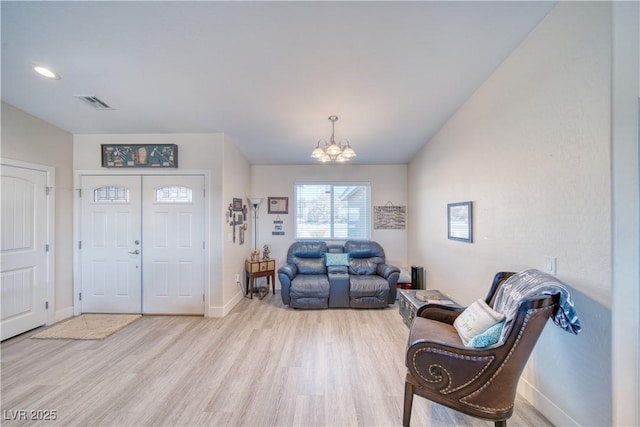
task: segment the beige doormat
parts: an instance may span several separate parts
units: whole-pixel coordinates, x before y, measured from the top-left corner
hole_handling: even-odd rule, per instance
[[[102,340],[123,328],[142,316],[135,314],[83,314],[69,320],[57,324],[33,336],[32,338],[45,339],[66,339],[89,340]]]

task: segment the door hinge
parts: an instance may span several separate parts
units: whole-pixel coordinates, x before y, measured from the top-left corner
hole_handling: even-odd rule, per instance
[[[76,189],[78,191],[78,195],[81,199],[82,195],[82,190],[83,189],[80,188]]]
[[[205,296],[203,293],[203,303],[205,300]]]
[[[82,242],[80,241],[78,241],[78,249],[82,249]]]
[[[80,291],[79,296],[79,301],[82,301],[82,294]]]
[[[206,198],[206,191],[207,190],[203,189],[203,197]]]
[[[46,186],[45,189],[45,194],[48,196],[50,193],[53,187]]]
[[[45,252],[49,252],[50,248],[50,245],[49,244],[45,244]]]
[[[49,303],[47,300],[45,303],[45,309],[48,310],[49,308]]]
[[[203,240],[203,249],[205,249],[205,243]]]

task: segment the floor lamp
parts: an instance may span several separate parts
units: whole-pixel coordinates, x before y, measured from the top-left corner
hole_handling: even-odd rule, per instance
[[[254,234],[254,250],[259,251],[257,247],[257,240],[258,230],[257,215],[259,206],[263,199],[261,198],[250,198],[249,201],[253,208],[254,216],[253,228]],[[262,300],[262,294],[258,286],[258,294],[261,295]],[[254,292],[255,290],[255,284],[251,284],[254,286]]]
[[[249,201],[252,206],[253,206],[254,214],[254,221],[253,225],[254,231],[254,249],[258,249],[257,246],[257,238],[258,230],[257,215],[259,206],[263,200],[263,198],[250,198]]]

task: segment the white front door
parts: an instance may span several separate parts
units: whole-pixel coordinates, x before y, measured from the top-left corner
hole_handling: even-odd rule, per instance
[[[81,176],[81,236],[82,312],[169,314],[204,314],[204,176],[119,176]]]
[[[157,314],[204,314],[204,176],[144,176],[143,184],[143,312]]]
[[[81,272],[82,288],[81,299],[83,312],[96,313],[141,313],[141,214],[141,176],[81,176]]]
[[[5,339],[45,324],[47,320],[46,302],[47,292],[47,213],[46,198],[47,172],[2,164],[1,177],[1,259],[0,263],[1,339]]]

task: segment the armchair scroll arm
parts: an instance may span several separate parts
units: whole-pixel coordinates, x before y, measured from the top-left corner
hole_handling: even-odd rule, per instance
[[[496,352],[492,350],[474,350],[426,340],[417,340],[410,344],[406,354],[406,362],[409,372],[421,388],[429,390],[435,394],[444,395],[459,392],[463,395],[469,394],[482,385],[486,379],[483,375],[487,373],[497,358]]]
[[[417,311],[416,316],[430,319],[449,324],[453,324],[456,318],[464,311],[465,307],[444,305],[434,303],[430,303],[420,307]]]

